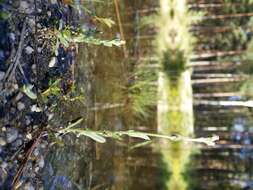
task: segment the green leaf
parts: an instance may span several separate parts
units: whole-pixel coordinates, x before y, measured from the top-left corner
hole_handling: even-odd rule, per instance
[[[71,128],[74,127],[79,124],[83,121],[83,118],[79,118],[78,120],[73,123],[72,123],[68,126],[66,127],[68,128],[62,129],[64,130],[62,131],[67,130]]]
[[[108,18],[103,18],[95,16],[95,19],[99,22],[103,24],[104,24],[110,28],[113,27],[111,26],[115,24],[115,23],[112,19]]]
[[[55,66],[56,64],[56,59],[57,61],[56,57],[53,57],[50,61],[48,66],[50,67],[50,68]]]
[[[95,132],[86,130],[84,130],[78,134],[83,135],[89,137],[95,141],[101,143],[105,143],[106,141],[106,140],[103,136],[99,135]]]
[[[131,137],[139,138],[142,139],[147,140],[151,140],[149,136],[147,134],[140,132],[138,132],[130,130],[131,131],[127,131],[126,134],[127,135]]]
[[[81,43],[85,42],[85,36],[83,34],[79,34],[78,36],[73,37],[73,42],[77,43]]]
[[[37,99],[37,95],[33,92],[32,91],[33,85],[29,84],[28,85],[24,85],[22,91],[30,98],[34,100],[35,99]]]

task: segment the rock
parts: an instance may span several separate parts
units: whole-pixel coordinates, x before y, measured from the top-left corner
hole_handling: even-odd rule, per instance
[[[52,13],[51,15],[51,11],[47,11],[48,18],[49,17],[51,17]]]
[[[4,79],[5,73],[5,72],[0,71],[0,81]]]
[[[35,190],[34,185],[33,187],[32,183],[29,182],[25,184],[24,189],[25,190]]]
[[[4,169],[8,167],[8,163],[7,162],[3,162],[1,165],[1,169],[2,168]]]
[[[25,13],[30,14],[34,11],[33,10],[31,7],[30,8],[28,2],[25,1],[21,1],[20,4],[20,8],[19,6],[20,11]]]
[[[25,48],[25,52],[29,55],[33,53],[34,51],[34,49],[32,47],[28,46]]]
[[[10,113],[15,114],[16,113],[16,109],[13,107],[11,107],[10,112]]]
[[[26,136],[27,139],[32,140],[32,136],[31,133],[28,133]]]
[[[45,164],[44,159],[42,156],[41,157],[38,162],[38,166],[41,168],[43,168]]]
[[[23,96],[24,95],[20,92],[19,92],[15,99],[17,101],[19,101]]]
[[[33,128],[34,130],[40,127],[38,125],[34,125]]]
[[[14,33],[9,33],[9,37],[12,42],[15,42],[16,38]]]
[[[0,168],[0,186],[2,186],[5,181],[7,177],[7,172],[4,171],[4,169]]]
[[[27,118],[26,116],[25,121],[26,126],[30,125],[31,124],[31,120],[28,116]]]
[[[18,102],[17,104],[17,108],[20,112],[21,111],[25,109],[25,104],[21,102]]]
[[[39,151],[38,148],[36,148],[33,153],[34,156],[38,156],[39,155]]]
[[[6,138],[7,143],[11,143],[15,141],[16,140],[18,136],[18,132],[17,129],[13,128],[11,129],[7,129]]]
[[[7,144],[3,137],[0,137],[0,146],[5,146]]]
[[[49,65],[49,67],[55,67],[56,65],[56,59],[57,61],[56,57],[54,57],[50,60]]]
[[[5,58],[4,51],[0,51],[0,60],[1,62],[5,60]]]
[[[54,116],[54,114],[52,113],[50,113],[46,116],[48,116],[48,121],[50,121]]]
[[[20,147],[23,143],[21,139],[19,139],[15,141],[12,145],[15,147]]]
[[[32,70],[35,74],[36,72],[36,64],[33,64],[32,66]]]
[[[57,4],[57,0],[51,0],[49,1],[53,4]]]
[[[37,173],[39,172],[40,168],[38,167],[36,167],[34,171]]]
[[[43,140],[42,142],[41,140],[40,147],[43,149],[47,148],[48,144],[49,144],[47,140]]]
[[[31,106],[31,111],[34,112],[41,112],[43,110],[35,104]]]
[[[17,90],[19,89],[18,84],[14,84],[13,87],[16,91]]]

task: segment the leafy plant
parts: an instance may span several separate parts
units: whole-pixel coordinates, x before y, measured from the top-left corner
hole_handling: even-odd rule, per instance
[[[166,139],[175,142],[181,141],[188,142],[203,143],[209,146],[214,146],[216,141],[220,139],[219,138],[218,136],[209,137],[205,138],[201,137],[202,138],[194,138],[186,137],[179,135],[175,135],[171,136],[167,135],[150,133],[143,132],[131,130],[125,131],[95,131],[87,129],[76,128],[72,128],[75,126],[81,123],[83,119],[81,119],[76,122],[70,125],[66,128],[59,131],[57,132],[60,134],[74,133],[77,137],[81,136],[85,136],[90,138],[97,142],[101,143],[105,143],[106,142],[106,138],[110,138],[118,140],[122,140],[122,136],[126,136],[134,138],[138,138],[146,141],[150,141],[152,137]]]
[[[33,85],[29,84],[27,84],[23,86],[22,90],[29,98],[34,100],[37,99],[37,95],[32,91],[33,87]]]
[[[85,43],[95,45],[103,45],[108,47],[117,46],[119,47],[120,46],[124,44],[125,42],[119,39],[107,40],[98,39],[92,36],[87,35],[83,32],[80,31],[76,32],[72,31],[68,28],[63,29],[65,30],[60,31],[56,30],[55,33],[57,40],[66,47],[70,47],[68,46],[72,43]],[[109,24],[109,22],[107,19],[107,24]]]
[[[46,102],[49,96],[59,96],[61,95],[61,91],[60,84],[61,80],[59,79],[57,79],[57,80],[53,82],[51,81],[50,80],[49,87],[49,88],[43,92],[42,92],[41,96],[42,94],[42,100],[43,98],[44,102]]]

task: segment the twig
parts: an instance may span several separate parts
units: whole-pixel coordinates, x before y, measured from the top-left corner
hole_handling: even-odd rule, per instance
[[[24,43],[26,28],[26,26],[27,18],[25,18],[22,29],[20,40],[18,48],[16,55],[14,59],[14,61],[9,67],[5,75],[4,80],[5,82],[10,80],[12,77],[15,71],[18,64],[20,64],[20,58],[21,56]]]
[[[23,162],[19,168],[19,169],[14,178],[12,184],[13,189],[15,190],[19,179],[22,175],[24,169],[28,161],[31,156],[31,155],[38,144],[40,142],[43,132],[40,132],[40,133],[36,138],[34,142],[31,147],[26,154],[24,159]]]
[[[119,7],[118,2],[118,0],[114,0],[114,2],[116,13],[117,18],[120,32],[121,37],[124,42],[125,40],[123,29],[121,20],[120,15]],[[127,58],[128,56],[128,54],[125,44],[123,44],[124,57]]]

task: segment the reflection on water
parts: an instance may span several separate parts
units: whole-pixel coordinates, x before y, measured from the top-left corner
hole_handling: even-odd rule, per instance
[[[189,104],[192,100],[190,83],[185,83],[186,79],[190,79],[189,71],[188,71],[181,74],[180,79],[178,79],[178,83],[171,85],[169,80],[164,77],[163,73],[160,73],[159,84],[159,92],[163,95],[160,95],[161,99],[159,99],[158,106],[158,132],[165,134],[180,134],[186,136],[193,136],[193,111],[191,103]],[[162,141],[161,147],[162,161],[166,167],[162,170],[167,170],[170,174],[168,181],[164,182],[166,189],[175,189],[182,190],[187,189],[187,184],[183,175],[185,171],[185,167],[189,160],[192,148],[191,145],[188,145],[183,142],[174,142]]]
[[[158,130],[160,133],[173,135],[174,134],[179,134],[185,136],[193,136],[193,110],[192,103],[191,70],[184,70],[189,63],[188,61],[190,42],[190,37],[188,33],[190,21],[187,21],[187,9],[186,1],[180,1],[160,0],[161,9],[159,21],[161,21],[160,32],[157,38],[158,44],[160,49],[158,53],[160,54],[161,58],[162,71],[159,72],[158,87],[158,105],[157,109],[158,117]],[[189,157],[191,153],[191,146],[187,145],[183,142],[174,142],[162,141],[161,149],[162,161],[165,167],[163,169],[170,173],[169,178],[164,182],[164,189],[186,190],[188,186],[184,175],[186,165],[189,161]],[[179,58],[181,54],[183,57]]]
[[[117,190],[153,190],[220,189],[252,189],[253,172],[252,165],[252,114],[248,108],[228,107],[214,107],[203,105],[198,105],[193,108],[193,96],[206,93],[236,89],[238,84],[214,84],[214,87],[209,85],[193,85],[193,93],[191,79],[192,72],[189,68],[190,54],[193,50],[191,35],[188,31],[191,23],[188,19],[191,15],[187,11],[187,2],[183,0],[160,0],[161,9],[157,8],[160,1],[140,0],[136,1],[120,1],[121,17],[124,35],[127,40],[128,59],[123,59],[124,55],[123,49],[89,46],[80,46],[77,64],[75,68],[76,84],[79,89],[84,89],[86,99],[84,104],[72,105],[66,110],[62,109],[62,117],[65,122],[80,117],[86,118],[83,127],[99,130],[124,130],[131,129],[156,133],[157,132],[170,135],[179,134],[190,137],[209,136],[216,133],[222,139],[216,147],[201,147],[183,142],[171,142],[163,140],[158,140],[144,146],[140,140],[133,138],[126,138],[122,141],[109,140],[104,144],[98,144],[86,138],[76,138],[72,136],[66,136],[64,140],[65,144],[57,143],[50,149],[47,158],[47,164],[42,174],[46,189],[79,189],[102,190],[108,189]],[[105,17],[111,17],[117,21],[113,1],[106,1],[102,4],[96,5],[96,13]],[[158,19],[155,24],[161,28],[156,35],[154,24],[147,29],[140,28],[142,17],[147,16]],[[194,68],[193,74],[203,74],[203,70],[208,69],[212,71],[210,60],[201,60],[196,60],[200,66]],[[105,38],[111,39],[117,36],[118,25],[110,29],[103,29]],[[157,100],[153,98],[153,89],[157,89]],[[148,110],[149,117],[143,117]],[[144,105],[147,109],[142,109]]]

